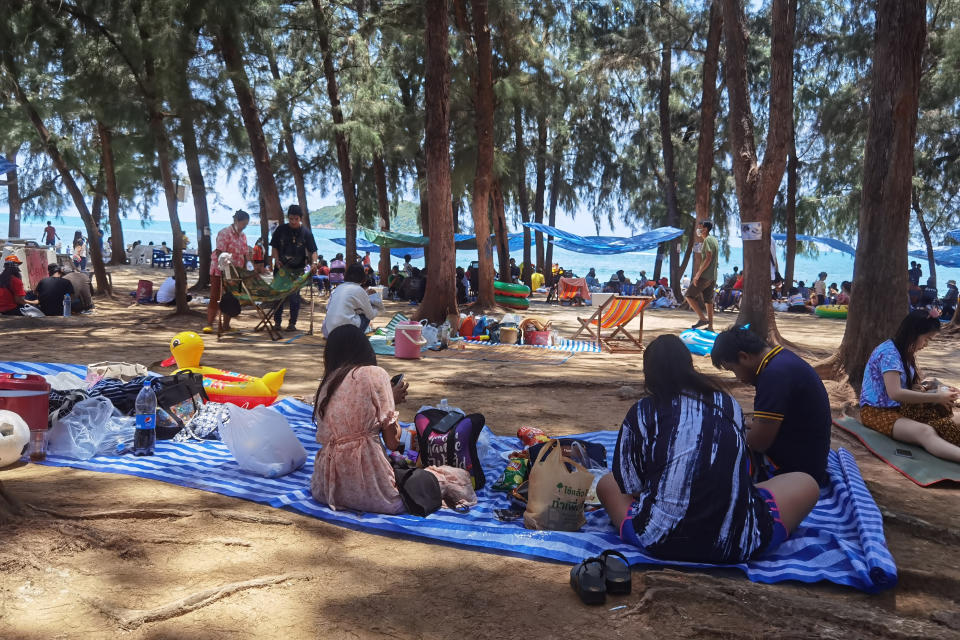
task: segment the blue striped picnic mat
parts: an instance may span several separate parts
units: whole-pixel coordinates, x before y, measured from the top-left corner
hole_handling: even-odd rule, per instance
[[[414,537],[481,550],[573,563],[609,548],[623,552],[632,564],[671,565],[705,568],[711,565],[663,562],[645,555],[638,549],[621,543],[603,510],[587,513],[587,524],[578,532],[534,531],[525,529],[520,521],[502,522],[495,518],[495,510],[509,507],[506,495],[486,488],[478,492],[479,504],[464,515],[445,509],[424,519],[406,515],[393,516],[332,510],[312,500],[309,488],[313,459],[318,449],[309,406],[287,398],[273,406],[286,416],[308,453],[306,466],[283,478],[267,479],[242,472],[223,443],[159,443],[153,457],[96,457],[86,462],[49,456],[45,464],[144,477],[285,508],[345,526],[366,531]],[[805,582],[828,581],[873,593],[895,586],[898,572],[885,541],[881,515],[861,476],[853,456],[843,448],[829,453],[830,484],[822,490],[819,503],[795,533],[779,548],[757,560],[737,566],[753,581],[771,583],[791,580]],[[506,464],[506,455],[520,444],[516,438],[489,434],[489,445],[481,460],[489,478],[496,478]],[[84,376],[83,366],[0,362],[0,371],[49,374],[67,370]],[[603,444],[612,458],[617,431],[597,431],[576,437]]]

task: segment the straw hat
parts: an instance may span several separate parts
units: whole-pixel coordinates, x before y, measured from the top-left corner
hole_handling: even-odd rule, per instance
[[[955,280],[952,279],[947,281],[947,285],[956,287],[957,285],[956,280]]]

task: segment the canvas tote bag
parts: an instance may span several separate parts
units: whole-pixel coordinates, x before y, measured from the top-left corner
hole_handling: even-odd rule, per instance
[[[524,524],[526,528],[548,530],[576,531],[585,523],[584,510],[584,503],[593,480],[593,475],[582,466],[561,454],[560,443],[556,440],[551,440],[549,444],[543,446],[531,468],[529,479],[528,500],[524,516]]]

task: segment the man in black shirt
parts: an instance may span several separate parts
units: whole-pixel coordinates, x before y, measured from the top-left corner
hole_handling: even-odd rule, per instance
[[[288,223],[281,225],[275,230],[270,242],[274,270],[282,268],[295,276],[301,275],[308,264],[315,270],[318,260],[316,242],[311,232],[302,225],[302,209],[297,205],[290,205],[287,212]],[[298,291],[287,298],[290,309],[290,319],[287,331],[295,331],[301,300]],[[283,305],[279,305],[273,318],[275,327],[279,332],[281,328]]]
[[[832,419],[829,398],[821,379],[810,365],[793,353],[778,346],[771,346],[762,338],[742,326],[736,325],[717,335],[711,355],[714,366],[734,372],[738,380],[756,387],[753,418],[746,421],[746,443],[754,453],[762,453],[773,468],[772,476],[799,470],[809,474],[823,487],[827,480],[826,463],[829,450]],[[758,480],[764,480],[771,469],[761,464]]]
[[[62,269],[56,264],[49,264],[48,269],[49,277],[42,279],[36,286],[35,293],[39,307],[46,316],[63,316],[63,308],[64,296],[68,294],[73,298],[74,294],[74,289],[71,283],[63,278]]]

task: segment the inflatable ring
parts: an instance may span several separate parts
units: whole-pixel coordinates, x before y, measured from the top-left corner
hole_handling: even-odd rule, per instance
[[[522,284],[515,284],[498,281],[494,281],[494,287],[496,296],[518,298],[528,298],[531,292],[530,288]]]
[[[838,318],[843,319],[847,318],[848,310],[848,305],[821,305],[816,307],[815,306],[814,314],[820,317],[831,318]]]
[[[529,306],[529,301],[524,297],[514,297],[497,294],[495,298],[496,303],[505,307],[521,310],[526,310]]]

